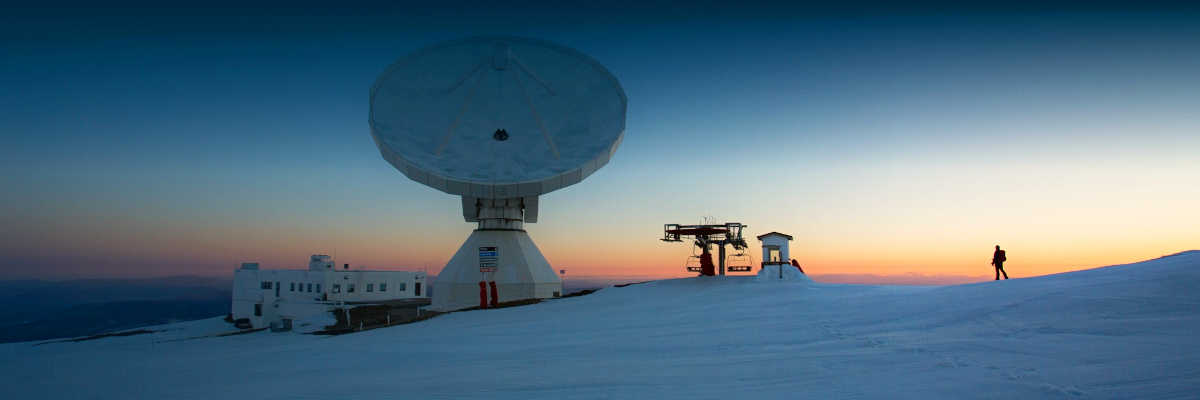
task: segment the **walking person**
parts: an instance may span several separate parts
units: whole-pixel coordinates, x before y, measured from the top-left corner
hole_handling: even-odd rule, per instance
[[[993,257],[992,264],[996,270],[996,276],[995,280],[1000,280],[1001,273],[1002,275],[1003,273],[1004,279],[1009,279],[1006,273],[1003,268],[1003,264],[1006,260],[1006,256],[1005,251],[1000,249],[1000,246],[997,245]]]

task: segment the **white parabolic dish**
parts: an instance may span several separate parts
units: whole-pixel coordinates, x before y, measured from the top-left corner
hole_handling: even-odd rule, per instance
[[[450,194],[486,199],[499,199],[538,196],[579,182],[606,164],[620,145],[624,130],[627,99],[617,79],[597,61],[570,48],[537,39],[512,36],[476,36],[440,42],[405,55],[385,70],[371,89],[369,122],[375,141],[383,157],[410,179]]]

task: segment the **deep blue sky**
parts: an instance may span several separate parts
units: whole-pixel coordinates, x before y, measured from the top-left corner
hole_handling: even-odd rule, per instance
[[[337,251],[346,262],[384,269],[441,268],[473,226],[460,220],[457,199],[409,181],[379,158],[366,127],[368,88],[396,57],[436,41],[476,34],[523,34],[567,45],[597,59],[619,78],[629,98],[626,139],[613,162],[583,183],[543,197],[541,222],[528,228],[552,263],[584,275],[670,275],[681,272],[687,246],[656,242],[661,223],[697,223],[702,215],[750,224],[754,235],[776,230],[797,236],[794,253],[816,273],[931,274],[983,275],[992,245],[1014,246],[1029,275],[1149,258],[1198,246],[1200,192],[1200,15],[1196,7],[1029,5],[820,5],[603,3],[595,5],[486,3],[359,5],[153,5],[15,8],[0,18],[0,279],[28,277],[224,275],[239,261],[260,261],[271,267],[301,267],[308,254]]]

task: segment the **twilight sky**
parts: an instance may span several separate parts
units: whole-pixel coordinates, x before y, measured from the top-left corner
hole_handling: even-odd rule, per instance
[[[439,271],[475,226],[462,221],[459,199],[410,181],[380,158],[367,128],[368,90],[381,71],[400,56],[436,41],[486,33],[531,36],[570,46],[600,61],[620,80],[629,100],[625,139],[612,162],[582,183],[542,196],[540,222],[525,226],[555,269],[566,269],[569,276],[684,276],[689,244],[659,242],[663,223],[699,223],[702,217],[747,224],[751,236],[777,231],[793,235],[792,254],[813,275],[889,275],[893,281],[989,275],[992,246],[1008,249],[1010,276],[1030,276],[1143,260],[1200,246],[1200,8],[1027,6],[778,6],[739,2],[736,7],[704,2],[675,6],[628,2],[582,5],[492,2],[432,5],[395,3],[390,5],[132,6],[85,9],[15,8],[0,18],[0,279],[191,275],[228,276],[238,262],[261,262],[265,268],[304,268],[309,253],[335,253],[339,262],[374,269]]]

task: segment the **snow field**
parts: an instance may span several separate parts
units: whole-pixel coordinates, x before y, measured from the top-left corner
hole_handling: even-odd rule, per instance
[[[1200,295],[1200,252],[1192,251],[1150,261],[1049,276],[952,286],[886,286],[821,284],[794,279],[760,281],[760,276],[717,276],[656,281],[523,307],[454,313],[422,322],[333,337],[263,332],[235,336],[152,342],[144,335],[32,346],[30,342],[0,345],[0,398],[485,398],[860,398],[1103,399],[1200,397]],[[158,327],[160,339],[204,336],[226,329],[218,319]]]

